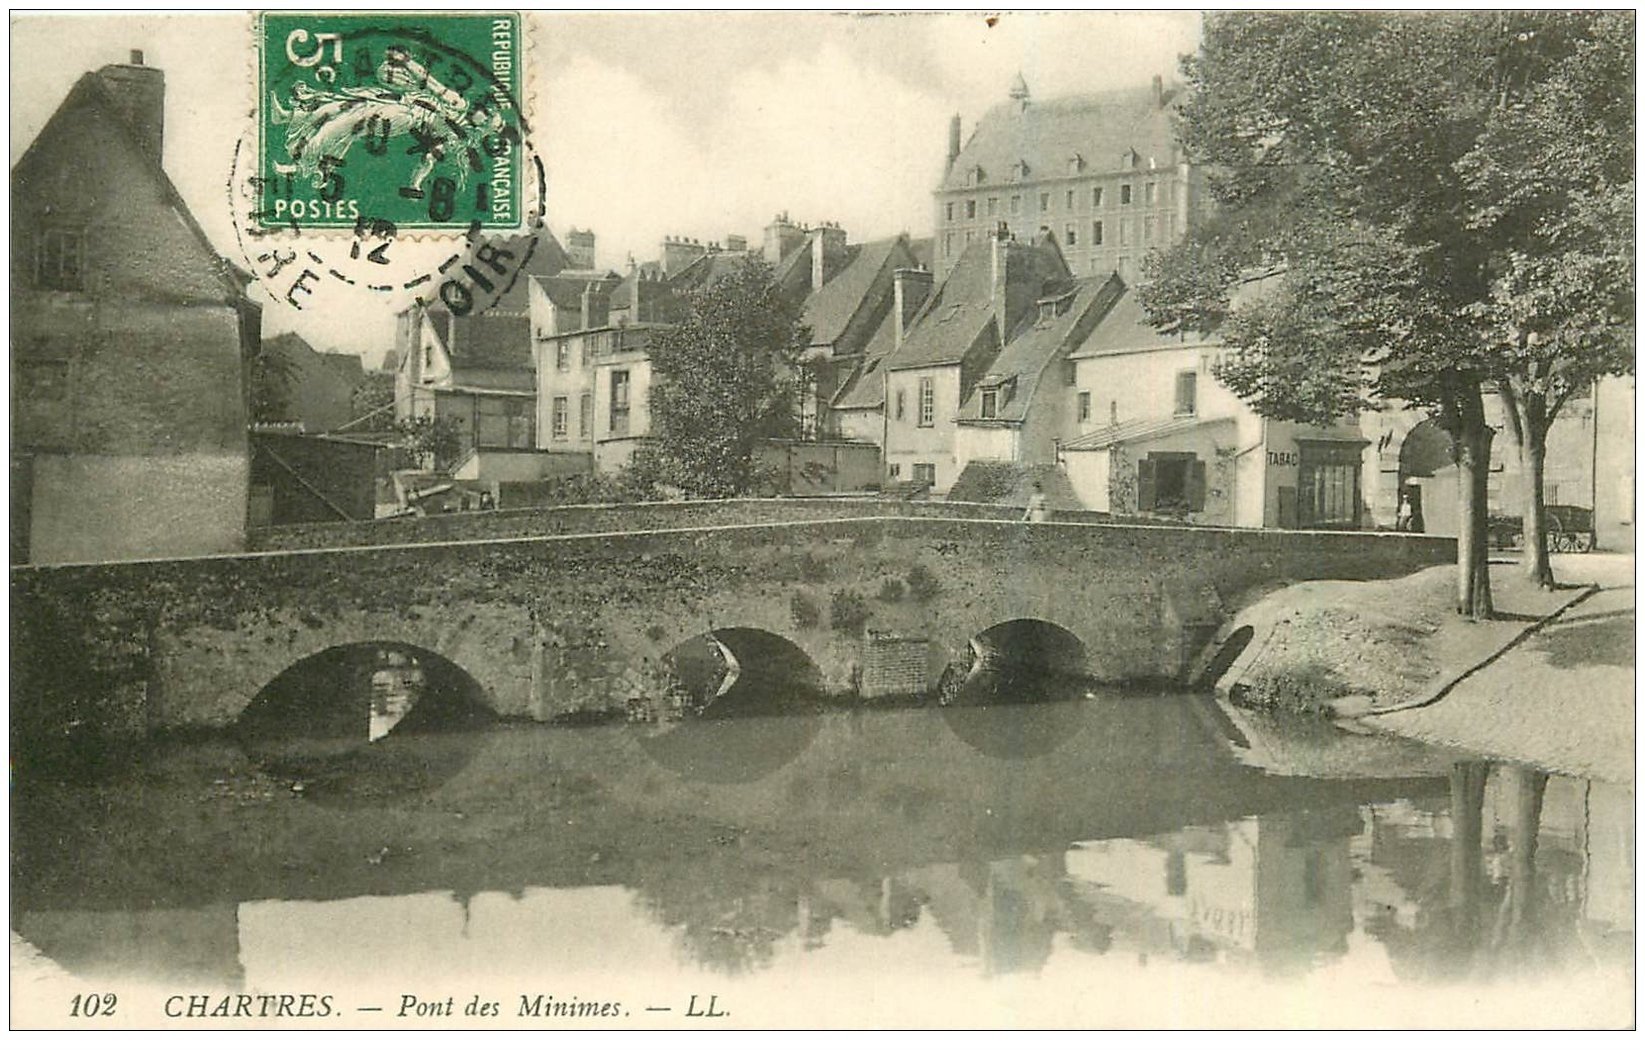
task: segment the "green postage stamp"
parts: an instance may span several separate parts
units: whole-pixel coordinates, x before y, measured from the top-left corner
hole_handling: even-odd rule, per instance
[[[522,225],[522,163],[526,133],[521,106],[525,54],[518,14],[305,13],[264,13],[258,20],[259,82],[258,224],[267,229],[468,229],[508,229]]]

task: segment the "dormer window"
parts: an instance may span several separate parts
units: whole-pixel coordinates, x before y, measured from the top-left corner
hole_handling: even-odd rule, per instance
[[[1122,155],[1121,162],[1122,168],[1136,168],[1141,163],[1141,155],[1133,148],[1128,150]]]
[[[1073,153],[1067,160],[1067,170],[1068,174],[1077,174],[1083,171],[1085,167],[1085,163],[1083,157],[1077,153]]]
[[[971,186],[981,186],[986,180],[986,171],[980,166],[976,166],[971,169],[969,177]]]
[[[1019,159],[1012,167],[1010,173],[1013,178],[1019,180],[1028,178],[1030,173],[1030,168],[1026,160]]]

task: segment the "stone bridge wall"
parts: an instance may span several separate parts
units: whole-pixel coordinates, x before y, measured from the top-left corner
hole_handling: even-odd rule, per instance
[[[757,498],[617,504],[573,505],[508,510],[467,512],[355,522],[321,522],[259,528],[249,534],[252,550],[311,550],[345,547],[583,534],[716,525],[747,525],[854,518],[897,517],[1021,520],[1024,508],[990,504],[833,497],[829,498]],[[1101,511],[1058,511],[1056,520],[1089,523],[1128,521]]]
[[[715,628],[752,627],[783,635],[807,652],[832,692],[852,693],[878,640],[924,640],[932,677],[978,633],[1004,621],[1028,617],[1059,624],[1084,642],[1090,672],[1108,681],[1169,678],[1182,672],[1195,646],[1252,589],[1308,578],[1375,578],[1404,574],[1454,557],[1454,542],[1419,536],[933,519],[876,518],[248,555],[188,560],[13,569],[13,741],[78,725],[121,733],[230,724],[268,682],[293,663],[344,643],[400,641],[439,653],[474,675],[499,714],[542,719],[578,710],[621,708],[632,698],[659,695],[665,654],[684,641]],[[921,572],[936,583],[933,594],[909,586]]]

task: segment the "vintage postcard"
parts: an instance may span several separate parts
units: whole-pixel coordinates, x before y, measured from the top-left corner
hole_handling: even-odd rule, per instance
[[[10,24],[10,1025],[22,1029],[1630,1028],[1635,1022],[1635,17],[1633,12],[546,13],[504,10],[13,15]]]

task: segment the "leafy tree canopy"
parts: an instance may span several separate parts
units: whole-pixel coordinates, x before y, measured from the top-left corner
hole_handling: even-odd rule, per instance
[[[647,478],[700,497],[726,497],[754,492],[762,477],[754,455],[762,440],[797,435],[800,386],[800,358],[809,340],[809,332],[800,322],[800,305],[780,295],[768,263],[751,257],[739,268],[688,300],[685,320],[654,339],[649,352],[652,376],[649,404],[653,437],[636,464]]]

